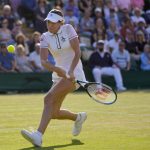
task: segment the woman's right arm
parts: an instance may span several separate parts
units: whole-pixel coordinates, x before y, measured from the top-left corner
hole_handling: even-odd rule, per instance
[[[46,69],[51,72],[56,72],[58,76],[65,78],[66,78],[66,74],[65,70],[61,69],[61,68],[56,66],[52,64],[48,61],[48,54],[50,53],[48,49],[46,48],[41,48],[40,53],[41,63],[45,69]]]

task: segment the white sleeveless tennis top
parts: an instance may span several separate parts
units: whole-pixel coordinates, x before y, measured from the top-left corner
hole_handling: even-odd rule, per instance
[[[70,44],[70,40],[74,39],[74,38],[78,37],[77,33],[76,32],[72,26],[73,25],[67,24],[63,25],[62,25],[57,33],[58,34],[49,33],[51,32],[46,32],[42,34],[40,42],[41,48],[48,48],[49,52],[50,51],[54,58],[56,63],[55,65],[62,68],[63,69],[64,69],[67,73],[69,69],[75,54],[73,49],[72,48]],[[74,71],[74,74],[76,79],[85,81],[85,76],[84,74],[82,64],[80,59]],[[54,71],[52,78],[53,78],[53,81],[60,79]]]

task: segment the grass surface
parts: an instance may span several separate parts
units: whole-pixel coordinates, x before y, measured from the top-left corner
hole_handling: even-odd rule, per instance
[[[20,134],[20,130],[23,128],[27,128],[32,127],[37,128],[40,118],[43,106],[43,100],[44,94],[36,94],[0,95],[0,150],[33,150],[37,149],[46,150],[150,150],[150,91],[131,91],[127,92],[118,94],[118,100],[115,104],[108,106],[103,105],[97,103],[93,101],[85,94],[78,93],[68,95],[63,105],[63,107],[71,110],[75,112],[84,111],[88,112],[88,118],[84,125],[83,129],[80,135],[74,138],[71,134],[73,123],[72,121],[64,121],[52,120],[44,136],[43,143],[43,148],[34,148],[31,144],[24,140]]]

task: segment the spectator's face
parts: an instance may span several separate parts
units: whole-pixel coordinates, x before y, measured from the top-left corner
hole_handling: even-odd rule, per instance
[[[16,23],[16,27],[17,29],[21,29],[22,28],[22,24],[20,23]]]
[[[23,43],[24,41],[24,39],[21,35],[18,39],[19,44],[20,43]]]
[[[128,19],[125,24],[127,27],[130,27],[132,24],[130,19]]]
[[[6,45],[1,45],[0,48],[2,53],[5,54],[8,52],[7,49]]]
[[[139,28],[142,28],[146,25],[142,22],[139,22],[138,25]]]
[[[137,34],[137,40],[139,41],[143,41],[144,39],[144,35],[142,33],[138,33],[140,34]]]
[[[126,33],[126,37],[131,40],[134,40],[134,34],[133,33],[129,31],[129,32]]]
[[[150,54],[150,45],[145,45],[144,50],[145,53]]]
[[[104,48],[104,44],[102,43],[97,43],[97,47],[100,52],[102,52]]]
[[[100,11],[96,11],[95,14],[97,18],[102,17],[102,13]]]
[[[125,44],[124,43],[120,43],[119,45],[119,49],[122,53],[123,52],[125,48]]]
[[[40,42],[40,35],[35,35],[34,38],[35,43]]]
[[[91,10],[90,9],[86,9],[84,15],[85,17],[89,18],[91,15]]]
[[[135,10],[135,15],[137,16],[141,16],[141,14],[140,10]]]
[[[6,6],[3,10],[3,15],[5,16],[9,16],[11,13],[11,8],[7,7]]]

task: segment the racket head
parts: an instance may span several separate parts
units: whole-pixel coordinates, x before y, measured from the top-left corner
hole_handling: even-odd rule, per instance
[[[97,102],[100,103],[108,105],[113,104],[117,99],[117,95],[114,89],[113,89],[109,86],[105,84],[101,83],[91,82],[84,82],[84,86],[82,83],[82,88],[83,86],[86,90],[86,91],[91,98]]]

